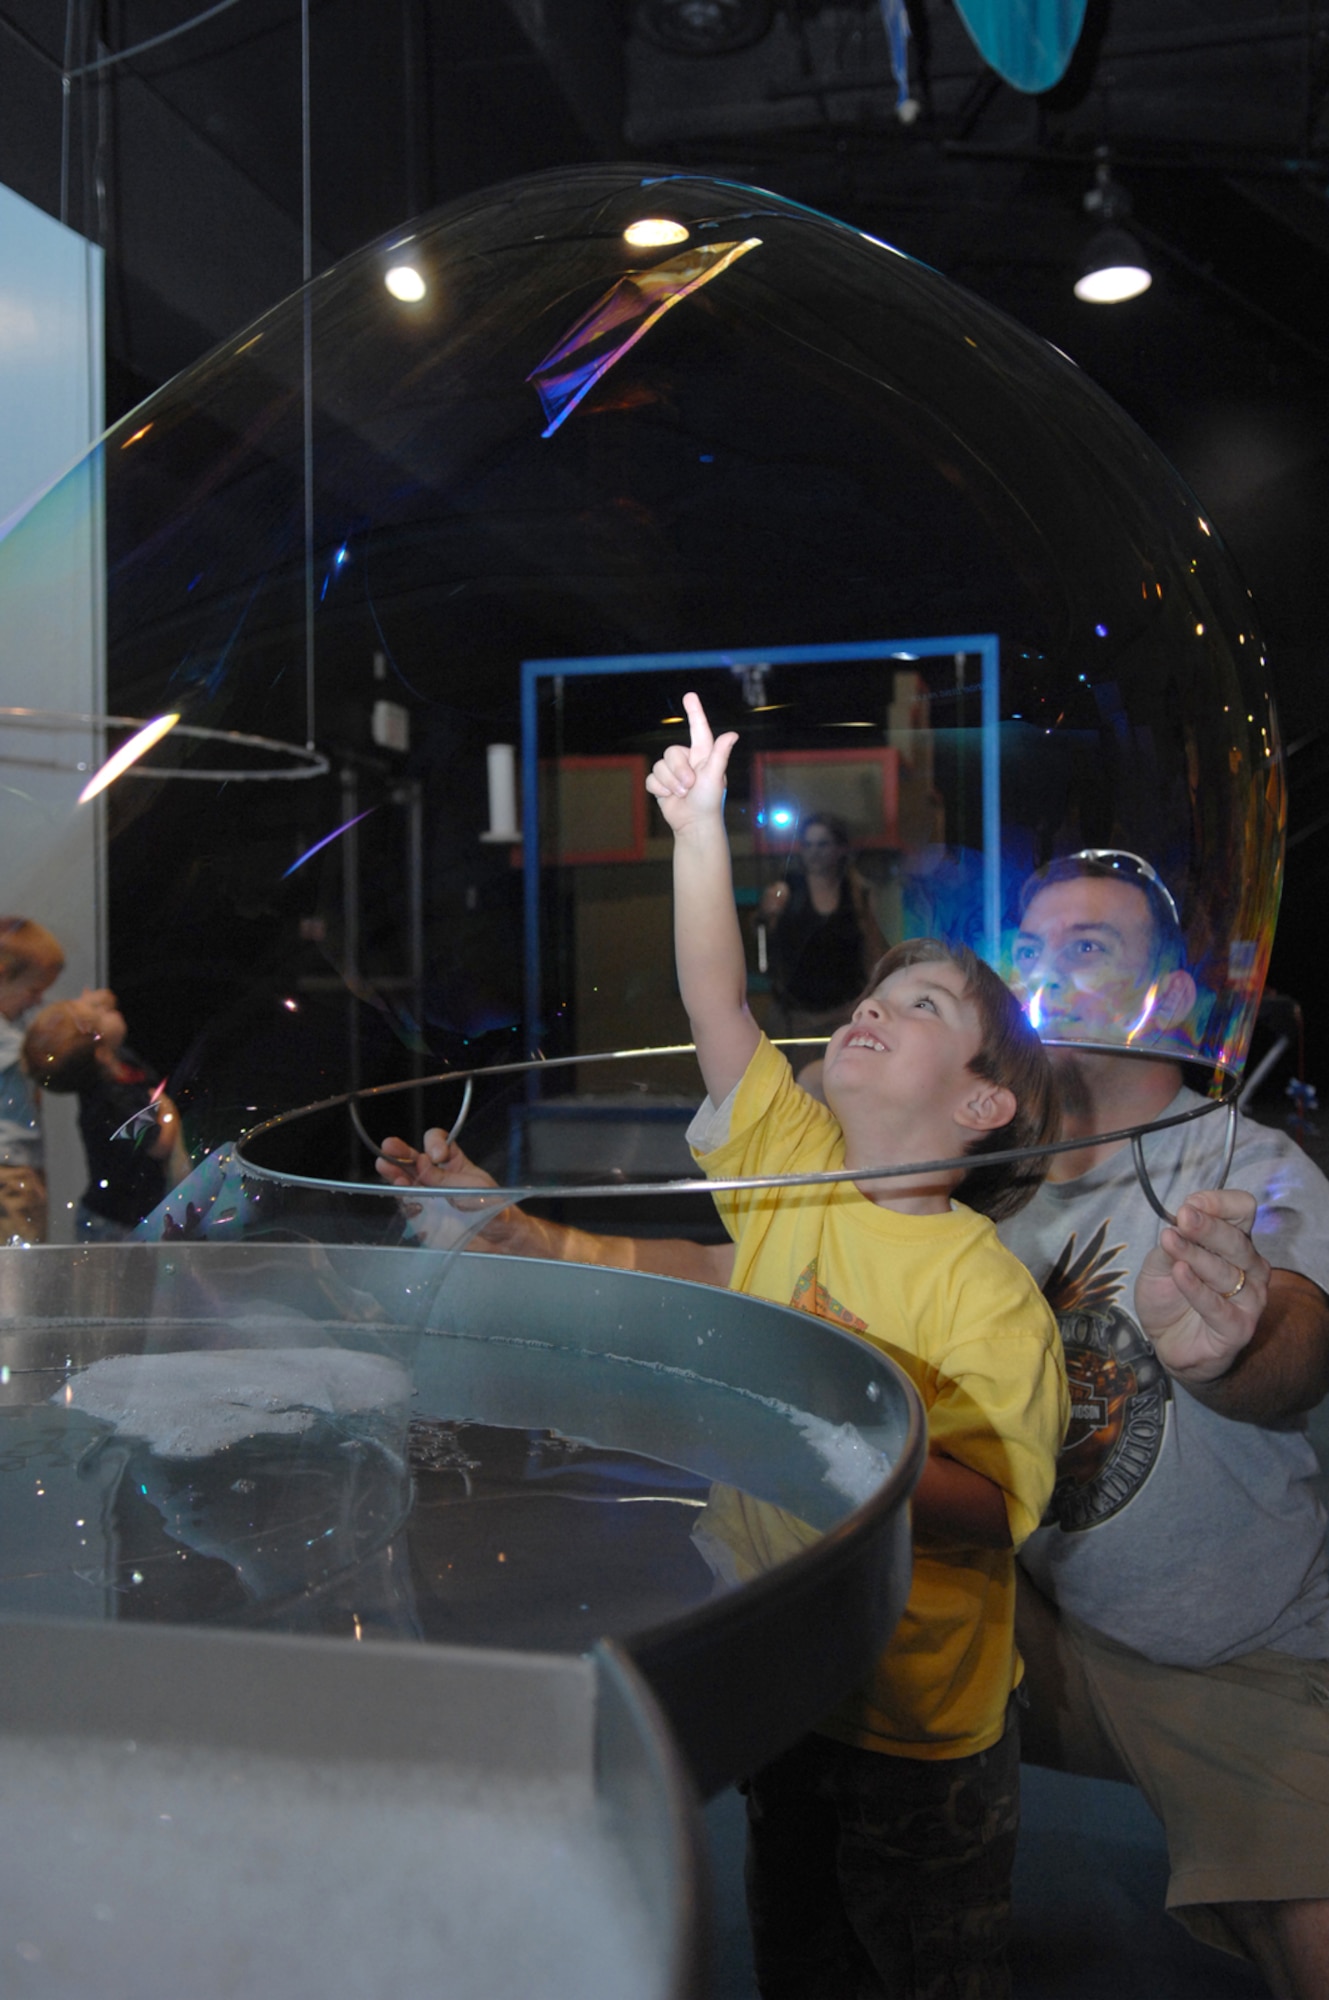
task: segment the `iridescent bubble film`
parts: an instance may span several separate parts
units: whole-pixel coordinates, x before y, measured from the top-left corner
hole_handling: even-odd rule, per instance
[[[843,1008],[861,943],[933,932],[967,941],[1014,979],[1046,1038],[1241,1067],[1267,962],[1282,864],[1283,780],[1262,639],[1214,525],[1143,434],[1062,355],[945,280],[862,233],[760,191],[711,179],[599,167],[536,177],[465,199],[341,263],[140,406],[0,540],[0,632],[8,679],[47,720],[3,720],[0,823],[11,862],[3,904],[59,928],[57,884],[85,871],[131,1041],[169,1086],[194,1160],[287,1107],[440,1071],[688,1041],[671,958],[670,839],[642,784],[696,689],[716,726],[739,730],[727,808],[755,1012],[771,1022]],[[641,1062],[590,1083],[574,1069],[511,1090],[484,1161],[499,1179],[686,1173],[683,1108],[698,1094],[695,1068]],[[809,972],[788,943],[821,869],[840,884],[845,935]],[[304,1167],[357,1181],[373,1168],[361,1139],[343,1128]],[[78,795],[134,731],[170,715],[180,719],[85,804]],[[88,659],[87,699],[53,695],[73,654]],[[430,1113],[405,1096],[399,1125]]]

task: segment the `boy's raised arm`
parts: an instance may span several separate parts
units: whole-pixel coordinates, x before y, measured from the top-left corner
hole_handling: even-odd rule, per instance
[[[718,1105],[742,1077],[759,1042],[759,1032],[746,1004],[746,966],[733,890],[730,854],[723,818],[726,769],[737,733],[714,738],[698,696],[690,692],[683,699],[690,726],[690,745],[670,745],[645,781],[674,835],[675,950],[680,989],[689,1018],[705,1086],[712,1101]]]

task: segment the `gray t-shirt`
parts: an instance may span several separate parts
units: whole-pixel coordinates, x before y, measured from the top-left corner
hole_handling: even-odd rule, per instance
[[[1135,1276],[1162,1225],[1138,1187],[1128,1147],[1077,1181],[1044,1185],[1026,1209],[1000,1225],[1000,1237],[1032,1271],[1057,1315],[1065,1344],[1073,1413],[1046,1522],[1020,1551],[1034,1582],[1063,1607],[1100,1631],[1158,1662],[1201,1668],[1265,1646],[1304,1657],[1329,1658],[1329,1577],[1317,1461],[1302,1424],[1271,1430],[1219,1416],[1166,1375],[1133,1315]],[[1270,1264],[1301,1272],[1329,1291],[1329,1182],[1286,1134],[1241,1118],[1229,1184],[1254,1194],[1260,1204],[1253,1239]],[[1186,1194],[1215,1185],[1226,1136],[1227,1114],[1217,1112],[1143,1142],[1151,1180],[1163,1204],[1174,1214]],[[1165,1116],[1203,1101],[1183,1089]]]

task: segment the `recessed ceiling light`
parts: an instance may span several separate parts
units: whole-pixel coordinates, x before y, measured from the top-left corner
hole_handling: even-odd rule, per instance
[[[668,246],[686,241],[689,235],[688,228],[672,219],[656,217],[640,219],[628,226],[623,232],[625,241],[634,248],[651,248]]]
[[[417,303],[425,297],[427,288],[423,277],[414,265],[402,264],[393,267],[387,271],[384,281],[387,289],[398,300],[408,303]]]

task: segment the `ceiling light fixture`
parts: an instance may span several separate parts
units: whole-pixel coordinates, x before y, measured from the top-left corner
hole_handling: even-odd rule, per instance
[[[392,296],[405,303],[419,303],[426,295],[427,287],[423,277],[415,265],[410,263],[398,263],[387,269],[384,280],[385,285]]]
[[[634,248],[653,248],[669,246],[687,241],[690,233],[685,226],[671,219],[660,217],[647,217],[632,223],[623,231],[624,241]]]
[[[1084,210],[1097,218],[1102,226],[1086,248],[1074,287],[1075,296],[1083,301],[1100,304],[1119,303],[1142,294],[1152,283],[1152,274],[1140,243],[1123,225],[1130,212],[1130,197],[1112,177],[1106,148],[1098,148],[1094,183],[1084,196]]]

